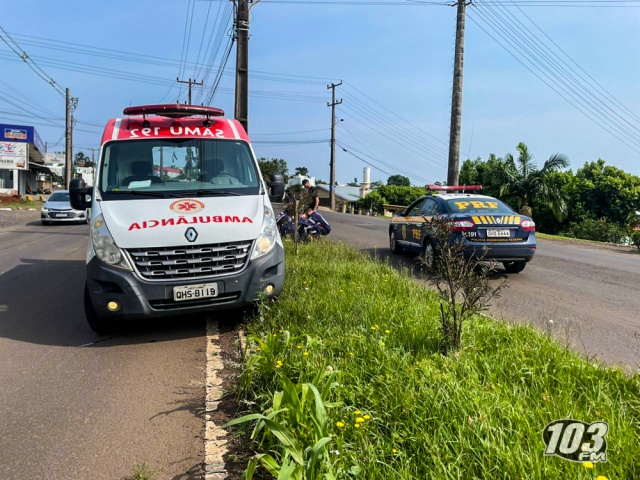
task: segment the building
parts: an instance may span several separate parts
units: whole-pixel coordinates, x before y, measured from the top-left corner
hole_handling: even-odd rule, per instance
[[[183,174],[182,170],[172,167],[163,167],[163,171],[164,175],[172,179],[177,177],[182,174]],[[160,173],[160,166],[155,165],[153,168],[154,168],[154,175],[159,176],[160,176],[159,171]]]
[[[45,147],[34,127],[30,126],[4,124],[0,124],[0,195],[19,195],[36,192],[39,187],[43,186],[47,176],[53,174],[44,164]]]

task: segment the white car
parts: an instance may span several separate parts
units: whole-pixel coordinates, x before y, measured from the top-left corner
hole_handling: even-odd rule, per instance
[[[72,208],[70,204],[69,191],[65,190],[60,190],[54,192],[41,208],[41,221],[43,225],[48,225],[52,223],[89,223],[90,217],[88,210],[76,210]]]

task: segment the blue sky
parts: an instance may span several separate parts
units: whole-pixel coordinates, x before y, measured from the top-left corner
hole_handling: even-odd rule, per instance
[[[338,107],[337,147],[336,170],[339,183],[362,179],[363,166],[372,165],[372,180],[386,180],[390,174],[402,173],[418,185],[446,179],[455,20],[455,7],[432,5],[334,5],[298,2],[282,3],[264,0],[251,9],[249,131],[257,156],[285,158],[291,170],[304,165],[314,177],[329,180],[330,93],[327,83],[343,81],[336,94],[344,103]],[[600,158],[633,174],[640,175],[640,99],[638,95],[640,8],[573,8],[532,6],[519,8],[478,3],[468,9],[465,57],[461,158],[513,153],[518,142],[524,141],[540,163],[556,152],[568,154],[574,171],[586,162]],[[175,78],[204,77],[203,53],[222,40],[206,85],[210,89],[228,39],[229,24],[223,22],[227,1],[153,0],[98,2],[67,0],[63,2],[31,1],[3,9],[0,24],[49,76],[79,99],[75,139],[76,151],[99,147],[100,133],[107,118],[119,116],[124,106],[173,101],[186,98],[186,88],[178,89]],[[34,124],[51,151],[63,150],[63,135],[64,100],[0,41],[0,123]],[[538,52],[539,61],[553,72],[537,73],[545,79],[554,78],[580,97],[572,101],[586,111],[593,105],[600,122],[618,134],[619,139],[602,129],[531,73],[477,25],[481,26],[505,44],[523,41],[533,33],[559,55],[563,55],[535,26],[539,27],[609,93],[582,91],[568,69]],[[235,46],[212,103],[233,116]],[[563,58],[583,81],[588,78],[567,57]],[[195,88],[194,103],[205,102],[207,95]],[[521,45],[514,55],[527,63]],[[490,25],[494,25],[509,38],[500,38]],[[190,36],[185,36],[185,24],[190,24]],[[78,52],[84,44],[89,55]],[[180,69],[181,58],[190,63]]]

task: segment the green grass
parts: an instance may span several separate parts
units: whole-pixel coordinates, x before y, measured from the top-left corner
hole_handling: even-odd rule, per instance
[[[37,200],[38,195],[32,195],[33,199],[32,201],[26,199],[22,199],[15,201],[12,197],[10,201],[2,201],[2,198],[0,196],[0,208],[9,208],[13,210],[22,210],[32,208],[37,209],[41,209],[45,202]]]
[[[438,299],[434,292],[416,285],[409,276],[352,249],[328,242],[300,245],[300,254],[294,257],[291,244],[287,244],[286,287],[281,297],[246,326],[250,338],[261,338],[265,344],[253,354],[264,358],[245,371],[240,395],[256,405],[253,411],[262,412],[270,407],[275,391],[282,390],[284,376],[296,383],[311,382],[316,374],[328,368],[338,373],[338,383],[330,400],[337,405],[326,410],[333,439],[327,450],[337,449],[340,455],[328,454],[336,470],[346,472],[353,466],[361,468],[360,479],[557,479],[594,478],[596,473],[612,479],[640,479],[640,375],[626,376],[621,370],[587,362],[530,326],[512,326],[479,316],[463,328],[463,350],[447,358],[438,353],[439,338]],[[541,432],[547,423],[560,418],[572,418],[587,422],[608,421],[608,463],[597,464],[594,471],[556,457],[545,457]],[[255,444],[255,451],[265,453],[275,445]],[[356,428],[356,418],[370,416]]]

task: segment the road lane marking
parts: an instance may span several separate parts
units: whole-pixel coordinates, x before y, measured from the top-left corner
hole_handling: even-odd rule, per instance
[[[222,379],[218,377],[217,372],[223,370],[223,365],[219,343],[219,334],[217,322],[211,315],[207,317],[206,377],[205,420],[205,480],[222,480],[228,478],[223,457],[227,452],[227,444],[226,431],[217,426],[212,418],[212,414],[218,407],[223,396]]]

